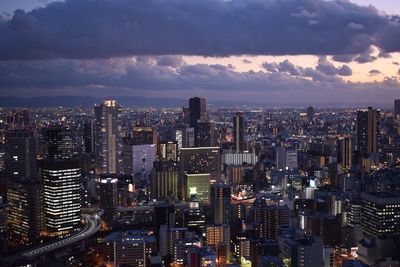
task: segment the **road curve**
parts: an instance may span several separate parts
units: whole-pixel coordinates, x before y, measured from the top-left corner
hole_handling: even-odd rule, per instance
[[[26,251],[21,255],[29,258],[38,256],[52,251],[72,244],[82,240],[89,237],[94,234],[99,230],[101,225],[101,221],[100,217],[96,214],[97,215],[92,215],[84,214],[83,217],[85,224],[81,230],[81,231],[73,235],[58,241],[48,244],[43,245],[43,246]]]

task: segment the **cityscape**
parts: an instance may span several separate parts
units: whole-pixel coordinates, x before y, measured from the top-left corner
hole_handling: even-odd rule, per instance
[[[331,267],[400,267],[400,2],[393,0],[144,0],[1,0],[0,5],[0,267]]]
[[[2,266],[319,266],[398,266],[400,246],[400,148],[400,100],[394,100],[394,110],[380,110],[369,107],[365,109],[316,109],[312,106],[302,109],[210,108],[205,97],[191,97],[183,108],[123,108],[115,100],[107,99],[90,108],[63,108],[1,109],[1,225]]]

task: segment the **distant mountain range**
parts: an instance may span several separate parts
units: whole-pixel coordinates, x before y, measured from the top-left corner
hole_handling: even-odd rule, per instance
[[[97,103],[100,103],[103,98],[99,98],[82,96],[45,96],[41,97],[33,97],[29,98],[13,97],[0,97],[0,107],[56,107],[60,106],[71,107],[83,107],[92,106]],[[268,103],[241,101],[212,100],[207,103],[217,107],[236,107],[240,106],[257,107],[282,108],[302,108],[311,105],[317,108],[365,108],[372,105],[374,108],[393,109],[393,103],[356,103],[352,104],[329,102],[314,104],[316,103]],[[150,106],[155,107],[181,107],[187,105],[187,99],[143,97],[131,96],[118,96],[109,98],[114,99],[120,104],[127,107],[146,107]]]

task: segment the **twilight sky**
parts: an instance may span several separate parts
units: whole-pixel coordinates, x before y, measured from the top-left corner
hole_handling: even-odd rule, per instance
[[[72,95],[102,97],[113,96],[148,96],[182,98],[198,95],[217,100],[248,101],[271,103],[318,103],[329,102],[352,103],[391,103],[394,98],[400,98],[400,2],[396,0],[338,0],[334,1],[312,0],[161,0],[132,1],[128,0],[68,0],[64,2],[29,0],[1,0],[0,5],[0,96],[45,96]]]

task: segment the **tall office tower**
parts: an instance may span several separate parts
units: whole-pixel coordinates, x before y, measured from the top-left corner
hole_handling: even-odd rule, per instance
[[[201,208],[199,203],[196,198],[191,198],[189,204],[189,210],[187,210],[187,225],[189,229],[189,230],[194,231],[197,233],[201,233],[202,231],[206,226],[206,216],[202,206]]]
[[[210,199],[211,219],[212,223],[217,224],[229,224],[230,220],[230,216],[231,212],[230,213],[231,203],[231,189],[230,185],[222,184],[213,184],[210,188]]]
[[[186,147],[186,148],[195,146],[195,132],[194,128],[188,127],[182,127],[178,126],[175,130],[175,135],[174,137],[178,145],[178,148],[181,149],[182,147]]]
[[[244,121],[244,114],[241,112],[239,112],[234,115],[233,124],[233,138],[235,145],[235,149],[236,153],[243,152],[244,150],[244,130],[245,132],[244,126],[245,128]]]
[[[189,118],[189,108],[187,107],[182,107],[182,116],[181,123],[188,124],[190,123]]]
[[[300,239],[288,238],[283,239],[282,244],[282,256],[283,260],[287,266],[308,267],[314,267],[327,266],[323,264],[323,247],[322,242],[320,237],[313,236],[309,236]]]
[[[191,196],[187,190],[187,184],[188,173],[190,176],[188,177],[195,179],[194,174],[198,175],[201,174],[207,174],[212,182],[219,182],[221,174],[221,159],[220,154],[219,147],[201,147],[197,148],[181,148],[180,163],[179,186],[180,198],[185,199]],[[209,190],[209,184],[208,187]]]
[[[134,174],[139,173],[143,173],[148,174],[152,171],[153,164],[156,159],[157,148],[155,144],[148,144],[144,145],[134,145],[130,148],[132,148],[132,173]]]
[[[117,216],[117,179],[110,177],[104,176],[98,178],[99,186],[100,208],[104,210],[103,216],[102,217],[105,224],[105,228],[112,228],[113,225]]]
[[[95,127],[95,123],[93,120],[89,120],[84,122],[83,133],[83,139],[84,151],[89,154],[93,153],[95,149],[94,136]]]
[[[62,126],[54,126],[56,127],[47,128],[43,129],[44,157],[47,159],[56,159],[61,160],[70,159],[77,155],[78,151],[77,146],[78,146],[77,142],[74,137],[73,131]]]
[[[351,169],[352,165],[352,151],[353,153],[352,143],[351,139],[348,137],[344,137],[346,138],[339,138],[337,142],[337,161],[340,166],[344,169]]]
[[[95,121],[95,155],[96,173],[101,174],[114,174],[119,173],[120,158],[122,152],[120,140],[120,119],[121,109],[115,100],[105,100],[103,103],[94,107]]]
[[[370,107],[367,109],[357,111],[357,150],[361,153],[365,154],[378,153],[378,130],[379,110],[373,109]]]
[[[396,99],[394,102],[394,114],[396,115],[400,115],[400,99]]]
[[[9,180],[13,180],[15,178],[33,179],[34,181],[37,177],[37,139],[31,131],[25,130],[14,130],[6,133],[6,142],[5,146],[6,158],[5,165]]]
[[[158,145],[158,157],[160,160],[167,161],[178,161],[178,144],[175,140],[175,142],[160,142]]]
[[[44,207],[45,225],[50,237],[62,237],[67,236],[80,229],[81,211],[81,172],[79,160],[67,160],[45,159],[43,162],[43,176],[42,174],[44,197]]]
[[[150,261],[151,255],[157,252],[157,241],[154,235],[152,235],[144,231],[136,230],[138,231],[130,230],[132,231],[120,232],[115,232],[106,238],[110,242],[108,243],[113,243],[113,248],[114,262],[115,266],[123,266],[144,267],[151,266]]]
[[[192,198],[196,198],[199,202],[207,202],[209,201],[210,191],[210,174],[208,173],[204,173],[188,174],[188,173],[184,175],[184,180],[186,187],[185,185],[184,192],[185,194],[183,199],[187,201]]]
[[[29,245],[39,240],[40,233],[44,228],[44,222],[42,206],[43,206],[42,202],[43,192],[41,182],[19,178],[9,179],[7,187],[8,214],[8,218],[7,222],[10,236],[10,242],[13,246],[16,242],[20,245]]]
[[[205,119],[207,115],[206,112],[206,99],[204,98],[198,97],[194,97],[189,99],[189,121],[190,127],[196,127],[197,125],[197,121],[203,119]]]
[[[195,129],[195,146],[198,147],[205,147],[216,146],[217,144],[217,140],[215,127],[213,122],[207,121],[198,121],[196,126]]]
[[[179,166],[177,162],[171,161],[155,161],[153,167],[151,179],[151,195],[153,199],[178,199],[178,182]]]
[[[292,170],[298,168],[298,155],[297,150],[293,149],[286,149],[281,147],[277,147],[279,148],[276,148],[276,165],[278,169],[285,170],[287,169]]]
[[[362,206],[361,213],[361,225],[363,229],[364,234],[368,237],[374,237],[376,238],[385,236],[396,235],[400,235],[400,196],[398,195],[387,192],[382,192],[366,193],[362,192],[361,195]]]
[[[324,246],[333,246],[341,244],[341,224],[340,217],[329,214],[324,213],[320,213],[309,217],[307,221],[306,230],[307,232],[317,236],[321,236]]]
[[[154,228],[156,233],[159,233],[161,224],[162,225],[166,225],[169,227],[175,227],[175,210],[174,205],[171,204],[161,203],[154,206],[153,216],[153,220]]]
[[[207,226],[206,236],[207,246],[211,246],[215,248],[217,252],[217,258],[218,266],[223,266],[229,261],[230,249],[230,226],[227,224],[215,224]]]
[[[140,145],[153,144],[157,144],[157,133],[156,128],[147,126],[135,126],[132,131],[132,135],[131,137],[133,145]]]
[[[278,238],[281,228],[285,228],[289,226],[289,210],[287,206],[267,206],[264,201],[256,201],[251,209],[251,214],[253,221],[255,224],[257,238],[276,239]]]
[[[311,106],[307,108],[307,118],[308,122],[313,122],[314,118],[314,108]]]

